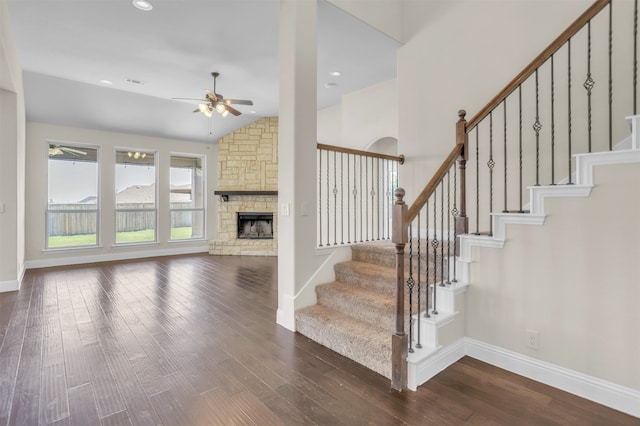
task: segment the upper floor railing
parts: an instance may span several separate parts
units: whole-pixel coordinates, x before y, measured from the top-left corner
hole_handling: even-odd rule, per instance
[[[317,143],[318,202],[317,243],[319,247],[325,247],[386,239],[390,239],[391,210],[393,202],[393,194],[398,185],[398,165],[403,163],[405,157],[388,155]]]

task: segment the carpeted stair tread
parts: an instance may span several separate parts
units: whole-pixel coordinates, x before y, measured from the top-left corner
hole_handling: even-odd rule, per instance
[[[352,252],[352,260],[373,264],[389,268],[395,269],[395,245],[388,240],[384,240],[353,245],[351,248]],[[454,250],[453,243],[450,248],[447,242],[440,242],[437,255],[438,263],[443,249],[445,257],[444,262],[446,267],[449,252],[452,256]],[[422,257],[426,254],[427,244],[429,247],[428,255],[429,257],[429,263],[433,266],[433,252],[431,246],[423,238],[420,242]],[[405,244],[405,270],[408,270],[409,264],[409,244]],[[418,250],[417,240],[413,240],[414,262],[417,257],[417,248]],[[424,263],[424,256],[422,261]]]
[[[319,285],[316,288],[318,303],[327,306],[344,314],[349,315],[361,320],[370,322],[388,330],[392,333],[395,329],[395,296],[373,291],[347,283],[337,282],[330,283]],[[409,313],[409,296],[408,291],[405,291],[405,311]],[[426,300],[424,292],[421,292],[421,311],[425,306]],[[417,309],[417,294],[414,290],[413,299],[414,306],[413,309]]]
[[[339,312],[353,317],[363,321],[367,321],[377,325],[391,333],[395,330],[395,297],[385,294],[369,290],[356,286],[339,282],[334,282],[317,286],[316,290],[318,298],[318,304],[326,306]]]
[[[391,335],[389,331],[367,322],[361,321],[322,305],[314,305],[296,311],[296,317],[297,331],[311,339],[373,370],[386,377],[391,379]]]
[[[378,265],[353,260],[339,263],[334,266],[336,281],[345,282],[389,295],[395,295],[395,269],[392,269]]]

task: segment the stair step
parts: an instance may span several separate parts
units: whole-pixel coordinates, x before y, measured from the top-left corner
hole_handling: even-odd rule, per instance
[[[343,314],[353,317],[359,320],[375,324],[391,333],[395,330],[395,299],[393,296],[372,291],[356,286],[339,282],[335,282],[317,286],[316,291],[318,298],[318,304],[328,307]]]
[[[359,287],[391,296],[395,295],[395,269],[393,269],[375,264],[367,263],[360,261],[349,261],[339,263],[334,266],[336,282],[348,283]]]
[[[388,241],[377,241],[352,246],[352,260],[375,265],[395,270],[396,266],[395,251],[395,245]],[[421,240],[420,244],[421,250],[421,255],[420,266],[423,274],[427,263],[426,262],[424,256],[428,254],[429,271],[437,270],[438,276],[438,281],[440,281],[442,267],[446,271],[448,267],[448,261],[449,253],[452,257],[455,250],[452,243],[450,247],[448,242],[439,242],[438,251],[434,262],[433,251],[430,245],[428,253],[426,252],[427,244],[426,240]],[[417,240],[413,240],[413,263],[409,258],[409,244],[405,245],[405,273],[408,274],[410,262],[411,263],[415,275],[418,269],[417,250],[418,252]],[[441,262],[442,250],[444,250],[444,258]]]
[[[296,311],[296,326],[298,332],[340,354],[390,379],[391,375],[391,335],[389,331],[367,322],[359,320],[322,305],[314,305]]]

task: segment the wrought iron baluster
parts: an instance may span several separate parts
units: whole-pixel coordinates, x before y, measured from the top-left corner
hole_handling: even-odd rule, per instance
[[[337,245],[337,197],[338,193],[337,184],[337,153],[338,152],[334,151],[334,157],[333,159],[334,165],[333,169],[334,173],[334,185],[333,189],[334,201],[334,234],[333,245]]]
[[[444,227],[444,182],[442,179],[439,184],[440,188],[441,195],[440,200],[440,223],[441,237],[442,245],[440,251],[440,267],[441,265],[440,271],[441,275],[440,286],[444,287]]]
[[[495,164],[493,157],[493,112],[491,112],[489,116],[490,129],[489,130],[489,159],[487,163],[487,167],[489,168],[489,214],[491,214],[493,210],[493,171]],[[489,235],[493,236],[492,229],[493,222],[492,224],[491,216],[489,216],[489,220],[490,226]]]
[[[536,138],[536,181],[535,186],[540,186],[539,183],[539,137],[542,126],[539,119],[539,90],[538,69],[535,69],[535,97],[536,119],[533,128],[534,132],[535,130]]]
[[[554,65],[554,55],[552,55],[550,64],[551,76],[551,185],[555,185],[555,88]]]
[[[588,134],[588,152],[592,152],[592,99],[591,101],[592,90],[595,84],[591,74],[591,20],[587,24],[587,77],[584,83],[583,82],[583,87],[587,90],[587,94]]]
[[[318,173],[318,181],[319,185],[318,190],[318,210],[319,218],[318,222],[319,230],[319,247],[323,247],[322,240],[323,242],[322,225],[322,219],[323,221],[322,214],[322,150],[319,150],[318,153],[319,160]]]
[[[508,172],[507,164],[507,156],[508,152],[507,145],[507,116],[506,97],[503,101],[503,132],[504,156],[503,160],[504,166],[504,207],[503,211],[504,213],[508,212],[508,197],[507,192],[508,188],[507,179],[507,170]],[[454,208],[455,206],[455,195],[454,197]],[[454,171],[454,180],[456,175]],[[454,192],[456,189],[454,183]]]
[[[363,220],[362,215],[363,209],[362,202],[363,198],[362,183],[362,174],[363,170],[362,163],[362,156],[360,156],[360,173],[359,186],[360,192],[359,190],[360,196],[360,242],[363,242]]]
[[[522,184],[523,186],[522,177],[523,162],[522,139],[522,127],[523,123],[522,114],[522,87],[520,84],[518,87],[519,111],[519,212],[523,213],[523,193]]]
[[[420,319],[421,305],[421,258],[421,240],[420,219],[420,215],[419,211],[416,218],[417,228],[417,278],[418,276],[417,285],[417,311],[416,309],[417,317],[417,339],[416,348],[422,348],[420,331],[421,329]]]
[[[437,237],[437,229],[436,231],[437,223],[437,191],[433,191],[433,222],[434,226],[433,235],[433,239],[431,243],[433,250],[433,276],[434,280],[433,291],[433,299],[432,314],[437,315],[437,287],[436,283],[437,279],[437,250],[439,243]]]
[[[637,73],[638,51],[637,47],[638,21],[638,0],[634,0],[634,12],[633,47],[633,59],[634,57],[633,66],[633,115],[637,115],[637,80],[638,82]]]
[[[326,193],[327,199],[326,210],[327,216],[326,221],[327,219],[327,241],[326,245],[329,246],[331,245],[329,241],[330,237],[330,191],[329,189],[330,185],[329,170],[330,172],[329,161],[329,151],[326,151],[327,154],[326,159],[327,166],[326,179],[327,179],[326,184]]]
[[[357,197],[358,193],[357,188],[357,177],[358,175],[357,170],[357,166],[356,155],[354,154],[353,162],[354,172],[353,176],[354,178],[354,185],[352,193],[353,194],[354,204],[353,202],[354,210],[353,221],[354,225],[353,238],[354,236],[353,242],[356,243],[357,241]]]
[[[453,217],[454,241],[454,248],[453,252],[454,256],[453,271],[453,278],[452,282],[457,283],[456,267],[457,245],[457,229],[456,225],[457,219],[459,212],[457,208],[457,168],[455,164],[453,166],[454,173],[453,186],[453,208],[451,212]]]
[[[380,179],[380,165],[381,159],[377,159],[376,164],[377,168],[376,179],[377,194],[376,210],[378,219],[377,222],[377,240],[381,239],[380,227],[381,221],[380,215],[381,211],[380,196],[381,189],[380,184],[381,186]]]
[[[340,195],[341,193],[340,199],[341,209],[340,207],[341,215],[341,221],[340,219],[341,227],[341,244],[344,245],[344,200],[345,196],[344,191],[344,157],[343,153],[340,153]]]
[[[479,208],[479,192],[480,184],[479,169],[480,171],[479,164],[479,131],[480,125],[478,124],[475,129],[476,139],[476,184],[475,182],[476,190],[476,235],[480,235],[479,226],[479,219],[480,215]]]
[[[571,161],[572,157],[572,118],[571,87],[572,83],[571,74],[571,39],[567,40],[568,64],[568,180],[569,178],[568,184],[572,184],[572,165]]]
[[[347,216],[346,220],[347,224],[347,239],[348,239],[347,243],[349,244],[352,242],[351,235],[350,216],[351,218],[350,209],[350,195],[348,194],[343,194],[346,196],[347,200]],[[350,154],[347,154],[347,191],[350,187]]]
[[[389,239],[390,229],[390,213],[389,211],[391,202],[389,186],[390,184],[389,168],[389,164],[388,160],[383,160],[384,170],[384,184],[386,199],[386,218],[384,223],[386,228],[386,232],[385,235],[386,239]]]
[[[374,166],[374,160],[375,159],[371,158],[371,193],[370,191],[371,199],[371,221],[369,226],[371,233],[371,240],[374,240],[375,216],[375,207],[374,201],[375,197],[374,176],[375,167]]]
[[[365,234],[365,241],[369,241],[369,229],[370,225],[369,220],[369,208],[368,197],[365,197]],[[365,191],[367,190],[368,186],[369,163],[369,159],[365,157]]]
[[[451,284],[451,268],[449,264],[451,260],[451,205],[450,194],[451,190],[450,181],[450,168],[447,172],[447,233],[447,257],[448,261],[447,276],[447,284]]]
[[[425,236],[426,234],[425,243],[425,311],[424,318],[430,318],[429,307],[430,277],[429,258],[429,203],[428,199],[424,206],[425,214]]]
[[[409,224],[409,276],[407,280],[407,285],[409,293],[409,350],[408,348],[409,353],[414,353],[413,344],[413,302],[412,304],[413,289],[415,282],[413,276],[413,243],[412,224]],[[404,300],[398,300],[397,303],[404,303]]]
[[[611,0],[609,3],[608,28],[608,117],[609,121],[608,132],[609,150],[612,151],[612,110],[613,94],[612,71],[612,56],[613,46],[612,15],[613,3]]]

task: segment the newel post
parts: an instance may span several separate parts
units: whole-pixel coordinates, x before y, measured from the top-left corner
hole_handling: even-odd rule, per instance
[[[468,233],[468,218],[466,214],[466,164],[468,157],[468,137],[466,127],[467,122],[465,118],[466,114],[466,110],[460,110],[458,113],[459,119],[456,124],[456,143],[463,146],[461,154],[458,160],[458,164],[460,173],[459,185],[460,201],[460,211],[458,216],[456,219],[456,235],[459,235]],[[459,245],[457,247],[459,250]]]
[[[407,388],[407,367],[408,337],[404,330],[404,252],[405,246],[408,241],[408,226],[405,221],[407,216],[408,208],[403,199],[405,192],[403,188],[397,188],[395,192],[396,200],[393,207],[392,236],[392,240],[395,245],[396,251],[396,329],[392,339],[392,381],[391,385],[394,390],[401,391]]]

